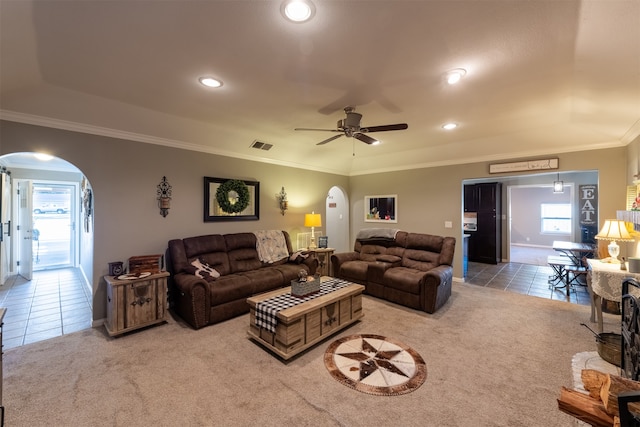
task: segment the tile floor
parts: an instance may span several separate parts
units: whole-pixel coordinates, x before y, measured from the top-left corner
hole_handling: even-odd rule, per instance
[[[589,295],[586,286],[573,286],[568,296],[565,289],[552,289],[548,282],[549,276],[554,273],[548,265],[544,266],[519,263],[500,263],[496,265],[470,262],[465,283],[539,297],[565,301],[582,305],[590,305]]]
[[[90,292],[85,285],[78,269],[68,268],[65,269],[34,271],[32,280],[28,281],[20,276],[12,276],[5,285],[0,287],[0,306],[8,308],[4,318],[3,333],[3,347],[7,349],[92,327],[92,314]]]

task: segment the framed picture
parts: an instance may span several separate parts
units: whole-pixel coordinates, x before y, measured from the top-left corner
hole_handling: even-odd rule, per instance
[[[259,220],[259,182],[255,181],[236,180],[229,178],[224,178],[204,177],[204,222],[227,221]],[[222,197],[223,204],[221,206],[219,196]]]
[[[321,248],[328,248],[328,236],[319,236],[318,239],[318,247]]]
[[[376,222],[397,223],[397,195],[375,195],[371,196],[365,196],[364,205],[364,210],[365,222]]]

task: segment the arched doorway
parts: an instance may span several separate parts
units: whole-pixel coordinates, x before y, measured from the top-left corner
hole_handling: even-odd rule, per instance
[[[76,167],[63,159],[31,153],[12,153],[0,157],[2,203],[0,209],[2,239],[0,239],[0,289],[4,290],[1,304],[8,309],[4,321],[4,345],[8,348],[46,339],[92,327],[92,285],[85,279],[92,270],[93,250],[93,230],[86,230],[82,221],[82,192],[90,186],[83,173]]]
[[[335,252],[345,252],[350,251],[349,230],[349,207],[348,198],[344,190],[340,187],[334,186],[329,191],[326,200],[326,233],[328,237],[329,246],[335,249]]]

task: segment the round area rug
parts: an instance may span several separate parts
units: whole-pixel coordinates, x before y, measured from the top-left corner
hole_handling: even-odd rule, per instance
[[[422,358],[416,351],[400,342],[383,336],[366,334],[345,337],[333,342],[327,349],[324,356],[325,365],[331,375],[342,384],[362,392],[375,395],[398,395],[408,393],[417,389],[423,384],[427,376],[426,364]]]

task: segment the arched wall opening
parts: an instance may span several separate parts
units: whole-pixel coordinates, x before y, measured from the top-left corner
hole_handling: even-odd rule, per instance
[[[3,238],[0,244],[0,259],[2,263],[0,274],[0,284],[13,275],[20,275],[30,280],[34,270],[51,269],[61,267],[78,269],[82,278],[88,295],[92,295],[93,257],[94,248],[93,213],[93,205],[91,185],[81,170],[71,163],[59,157],[45,156],[32,152],[9,153],[0,157],[0,167],[2,174],[2,202],[0,210]],[[46,228],[63,228],[68,226],[72,231],[70,239],[73,246],[71,254],[63,263],[54,261],[43,267],[37,265],[52,252],[56,242],[56,237],[47,242],[40,240]],[[28,200],[20,200],[18,191],[32,191],[34,182],[42,189],[51,183],[50,188],[70,188],[67,198],[55,195],[35,197],[31,194]],[[68,225],[61,221],[62,217],[68,218]],[[27,245],[33,246],[30,252]]]

